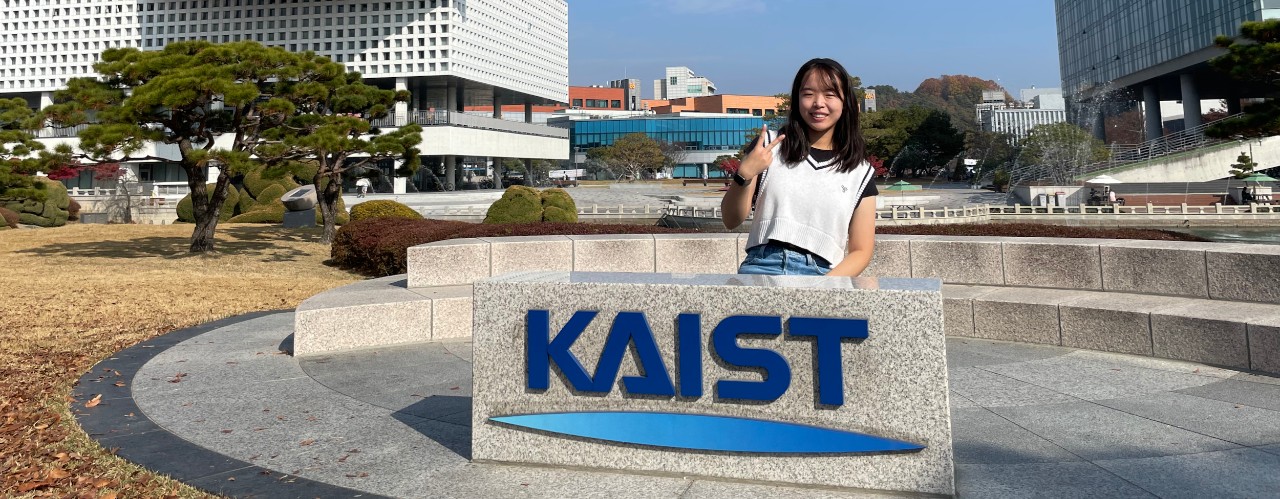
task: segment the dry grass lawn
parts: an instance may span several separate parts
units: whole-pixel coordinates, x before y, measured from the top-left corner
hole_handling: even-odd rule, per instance
[[[0,470],[0,496],[63,497],[202,497],[202,493],[116,458],[85,435],[71,417],[70,406],[88,401],[69,399],[71,385],[98,361],[126,347],[173,330],[252,311],[289,309],[320,291],[355,281],[361,277],[323,264],[329,257],[329,246],[318,243],[319,230],[298,231],[251,225],[219,224],[216,255],[189,255],[186,251],[192,226],[76,225],[53,229],[0,230],[0,297]]]

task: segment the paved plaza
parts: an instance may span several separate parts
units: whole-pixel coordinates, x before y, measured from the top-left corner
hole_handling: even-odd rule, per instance
[[[179,331],[124,350],[87,373],[75,390],[78,401],[104,394],[97,408],[75,407],[80,423],[93,438],[125,458],[208,491],[238,497],[704,497],[872,497],[866,493],[820,488],[791,488],[680,476],[640,475],[585,470],[470,463],[471,343],[460,341],[383,348],[298,359],[284,353],[292,347],[293,312],[253,314]],[[1054,347],[952,338],[947,343],[958,495],[962,497],[1275,497],[1280,481],[1280,379],[1183,362]]]
[[[616,183],[566,188],[579,208],[624,206],[628,209],[650,206],[656,208],[672,204],[703,207],[719,206],[723,194],[715,184],[709,187],[699,185],[681,186],[643,183]],[[379,193],[357,198],[351,194],[344,195],[343,199],[348,206],[371,200],[382,199],[394,200],[423,211],[469,208],[485,209],[502,195],[502,190],[477,190],[469,191],[393,194]],[[921,204],[930,208],[957,208],[969,205],[988,204],[1005,205],[1007,194],[980,189],[971,189],[968,185],[956,183],[926,183],[923,191],[912,191],[910,195],[931,198]],[[888,200],[906,194],[882,191],[881,196]]]

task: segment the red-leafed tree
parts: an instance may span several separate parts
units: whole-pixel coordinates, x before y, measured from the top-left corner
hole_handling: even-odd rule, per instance
[[[736,156],[724,155],[716,158],[713,164],[723,172],[724,172],[725,176],[729,176],[737,172],[740,166],[741,162]]]
[[[75,161],[61,163],[51,169],[47,176],[52,180],[64,180],[78,177],[85,172],[91,173],[95,181],[112,182],[116,185],[116,189],[109,194],[108,208],[119,212],[120,218],[124,223],[133,223],[132,214],[132,188],[137,182],[137,177],[127,168],[116,162],[86,163]]]
[[[875,177],[882,178],[887,178],[889,172],[888,167],[884,166],[884,161],[873,154],[867,157],[867,161],[874,170],[875,172]]]

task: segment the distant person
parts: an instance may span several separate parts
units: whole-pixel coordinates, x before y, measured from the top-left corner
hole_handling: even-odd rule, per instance
[[[1117,200],[1117,198],[1116,194],[1114,190],[1108,190],[1108,200],[1110,204],[1116,204]]]
[[[364,198],[368,191],[371,186],[370,180],[366,177],[362,177],[356,181],[357,193],[357,198]]]
[[[1249,204],[1253,203],[1256,199],[1254,195],[1250,192],[1248,187],[1241,187],[1241,200],[1242,204]]]
[[[877,188],[872,181],[875,170],[866,160],[866,145],[860,128],[859,107],[848,72],[835,60],[820,58],[807,61],[796,74],[791,90],[791,106],[785,123],[777,136],[763,125],[760,136],[744,149],[744,157],[722,202],[722,220],[726,228],[736,228],[755,210],[755,216],[747,243],[747,255],[738,273],[857,276],[868,266],[874,248]]]

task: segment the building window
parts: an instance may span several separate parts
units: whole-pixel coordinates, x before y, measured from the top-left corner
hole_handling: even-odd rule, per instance
[[[583,100],[581,99],[573,99],[572,103],[572,107],[579,108],[583,107]]]
[[[753,109],[752,111],[752,115],[755,116],[762,116],[762,110],[760,109]]]
[[[619,100],[611,100],[610,103],[610,107],[613,108],[621,108],[621,101]]]
[[[672,85],[676,85],[677,83],[677,77],[673,76],[669,78],[669,84]]]

